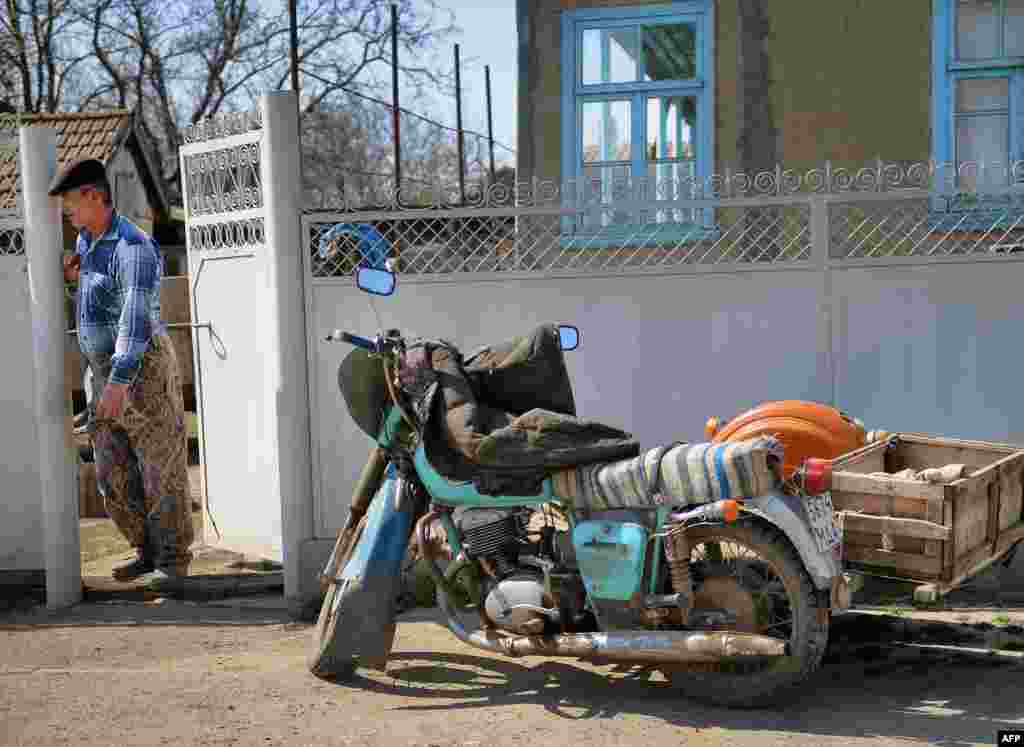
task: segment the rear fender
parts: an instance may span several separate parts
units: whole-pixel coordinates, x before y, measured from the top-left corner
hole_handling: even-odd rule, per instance
[[[387,473],[369,507],[363,532],[348,561],[333,581],[340,586],[335,614],[339,616],[338,625],[346,633],[352,656],[357,656],[361,665],[376,669],[383,669],[393,644],[395,629],[396,603],[401,587],[401,570],[418,507],[406,487],[406,479],[398,477],[393,464],[388,466]]]
[[[789,540],[797,552],[815,587],[820,592],[832,592],[834,579],[843,575],[839,559],[833,554],[823,554],[819,550],[805,518],[801,502],[798,497],[777,493],[773,493],[756,498],[743,500],[744,508],[766,521],[781,531]]]

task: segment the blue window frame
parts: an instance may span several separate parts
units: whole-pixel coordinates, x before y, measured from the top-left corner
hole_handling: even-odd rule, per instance
[[[1024,184],[1024,166],[1012,166],[1024,160],[1024,0],[932,0],[932,159],[943,168],[936,191],[946,196],[979,193],[979,200],[956,198],[948,204],[952,211],[958,205],[976,208],[989,201],[984,196],[985,190]]]
[[[567,11],[562,16],[562,110],[561,168],[566,203],[587,210],[577,218],[564,221],[563,236],[590,236],[589,247],[629,239],[674,239],[704,236],[713,211],[658,208],[658,202],[694,196],[696,186],[712,172],[714,140],[714,4],[709,0],[688,0],[669,4]]]

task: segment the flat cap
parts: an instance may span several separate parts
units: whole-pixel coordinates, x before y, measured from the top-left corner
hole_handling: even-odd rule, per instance
[[[86,160],[71,161],[57,174],[52,183],[48,193],[51,196],[59,195],[82,186],[107,181],[106,170],[102,162],[96,159],[84,159]]]

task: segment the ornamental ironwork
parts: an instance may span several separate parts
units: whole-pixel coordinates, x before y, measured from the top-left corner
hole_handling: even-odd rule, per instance
[[[260,208],[263,204],[261,173],[261,148],[259,142],[250,142],[228,148],[193,154],[185,156],[184,177],[187,181],[188,210],[190,218],[214,214],[244,211]]]
[[[209,141],[260,130],[263,126],[262,112],[260,108],[249,111],[217,114],[211,117],[203,119],[187,127],[180,133],[182,144],[192,144]]]
[[[554,206],[583,209],[590,205],[622,201],[641,202],[742,199],[746,198],[898,191],[910,189],[933,191],[951,197],[967,194],[985,194],[1009,188],[1024,188],[1024,161],[993,163],[969,161],[956,163],[926,162],[878,162],[860,167],[838,166],[826,161],[822,166],[804,170],[787,169],[778,164],[774,169],[755,172],[731,169],[704,176],[697,175],[692,168],[678,169],[685,174],[677,178],[589,175],[561,180],[538,177],[487,184],[483,181],[467,184],[464,201],[457,185],[448,180],[405,182],[399,190],[388,175],[381,175],[372,183],[355,182],[319,195],[318,209],[329,208],[341,213],[362,210],[441,210],[455,208],[533,207]]]
[[[205,253],[210,252],[237,252],[250,250],[265,244],[265,229],[263,217],[254,217],[240,220],[228,220],[221,222],[193,225],[188,226],[189,251]]]

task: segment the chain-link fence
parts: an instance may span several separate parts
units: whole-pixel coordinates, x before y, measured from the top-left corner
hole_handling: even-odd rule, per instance
[[[20,213],[13,211],[0,211],[0,256],[25,255],[25,246],[24,227]]]
[[[541,182],[487,187],[473,206],[452,209],[441,194],[430,194],[431,210],[410,210],[394,198],[379,211],[313,212],[306,221],[314,277],[348,276],[367,256],[364,245],[351,234],[322,246],[325,232],[340,222],[374,227],[402,273],[432,275],[462,272],[496,272],[601,271],[685,266],[808,262],[816,256],[844,259],[1013,253],[1024,249],[1024,186],[1013,183],[990,193],[963,193],[945,188],[934,165],[912,165],[896,169],[880,165],[854,172],[828,167],[797,174],[780,169],[752,176],[726,173],[671,186],[633,183],[609,201],[601,184]],[[662,194],[685,195],[687,199],[648,199]],[[815,227],[812,217],[816,204],[824,220]]]

